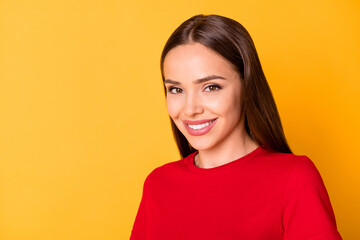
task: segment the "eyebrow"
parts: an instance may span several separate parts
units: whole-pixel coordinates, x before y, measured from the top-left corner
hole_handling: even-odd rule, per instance
[[[225,81],[225,78],[217,75],[211,75],[209,76],[192,81],[196,84],[199,84],[205,82],[216,79],[224,79]],[[167,79],[163,82],[166,83],[174,84],[181,85],[181,83],[180,82],[169,79]]]

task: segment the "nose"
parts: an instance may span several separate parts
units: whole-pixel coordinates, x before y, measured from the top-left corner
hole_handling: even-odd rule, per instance
[[[184,113],[188,116],[193,116],[197,114],[199,114],[203,112],[203,108],[200,97],[195,93],[193,92],[188,92],[186,97],[184,109]]]

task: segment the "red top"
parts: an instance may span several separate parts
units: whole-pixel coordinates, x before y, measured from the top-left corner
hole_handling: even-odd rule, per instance
[[[208,169],[198,168],[194,163],[195,152],[183,159],[166,164],[153,170],[144,181],[143,195],[130,238],[132,240],[234,240],[278,240],[282,239],[291,240],[337,240],[342,238],[337,230],[334,213],[326,189],[319,173],[311,160],[305,156],[297,156],[293,154],[273,153],[260,147],[245,156],[223,165]]]

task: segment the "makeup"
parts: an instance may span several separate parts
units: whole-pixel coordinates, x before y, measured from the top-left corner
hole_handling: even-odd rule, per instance
[[[196,136],[200,136],[205,134],[209,132],[215,124],[217,119],[218,118],[213,118],[215,119],[207,119],[192,121],[188,120],[184,120],[183,122],[186,129],[190,135]]]

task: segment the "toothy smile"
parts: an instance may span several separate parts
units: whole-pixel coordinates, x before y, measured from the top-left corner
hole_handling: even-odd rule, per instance
[[[201,129],[205,127],[210,125],[211,123],[215,121],[216,120],[212,120],[208,122],[202,124],[194,125],[186,124],[192,129]]]

